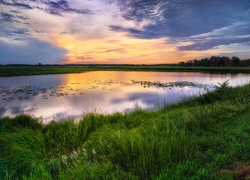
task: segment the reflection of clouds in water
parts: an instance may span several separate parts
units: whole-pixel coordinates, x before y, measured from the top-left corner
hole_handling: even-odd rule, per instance
[[[156,99],[159,99],[160,94],[153,93],[149,92],[150,93],[145,92],[143,93],[131,93],[127,95],[127,97],[112,99],[110,102],[113,104],[119,105],[120,103],[127,102],[133,102],[137,103],[135,102],[140,101],[143,103],[147,104],[149,106],[155,105]]]
[[[131,93],[127,94],[126,97],[120,98],[115,98],[111,99],[110,103],[115,105],[118,106],[123,103],[130,102],[136,103],[135,104],[137,108],[142,108],[144,108],[139,105],[143,105],[148,109],[156,109],[160,107],[162,107],[167,104],[171,104],[176,102],[185,97],[189,97],[193,95],[194,92],[197,93],[199,92],[203,94],[202,89],[192,88],[186,89],[186,91],[185,91],[181,88],[172,88],[171,90],[167,89],[160,92],[147,92],[137,93],[139,92]],[[135,109],[133,108],[127,108],[123,110],[125,111],[123,112],[128,112],[132,109]]]
[[[24,113],[28,114],[33,115],[34,113],[37,109],[34,105],[27,103],[25,105],[23,104],[13,105],[15,106],[10,105],[4,106],[7,108],[0,107],[0,116],[9,116],[16,115],[20,113]]]
[[[4,94],[2,98],[2,102],[0,105],[0,116],[10,116],[15,115],[21,113],[33,114],[33,113],[36,109],[36,104],[35,97],[31,95],[24,94],[10,93],[8,90],[7,94]]]
[[[7,111],[6,107],[0,107],[0,116],[3,116],[6,111]]]
[[[44,124],[52,120],[61,121],[71,118],[78,118],[87,113],[93,112],[107,114],[105,113],[122,112],[130,112],[135,109],[156,109],[166,104],[170,104],[180,100],[185,93],[183,93],[183,88],[173,87],[169,89],[150,87],[145,88],[140,85],[132,84],[128,85],[126,82],[126,86],[121,86],[112,90],[108,89],[90,89],[78,90],[79,86],[73,88],[66,85],[65,84],[47,88],[41,88],[33,86],[28,86],[25,91],[22,91],[18,94],[24,94],[26,91],[38,93],[33,97],[32,93],[28,94],[28,98],[21,100],[17,98],[11,102],[7,102],[8,106],[2,114],[3,115],[14,115],[22,112],[31,114],[37,117],[43,116]],[[21,89],[26,89],[18,87],[19,88],[12,89],[10,97],[15,97],[17,92]],[[186,91],[190,92],[194,88],[190,87]],[[76,85],[81,85],[81,83],[70,83]],[[64,88],[68,91],[63,91]],[[53,94],[53,96],[49,95]],[[15,104],[15,106],[11,105]]]
[[[12,77],[8,87],[8,82],[9,78],[0,78],[0,112],[0,116],[12,116],[22,112],[30,114],[36,117],[42,116],[45,124],[52,120],[58,121],[62,121],[66,119],[76,119],[87,113],[93,112],[105,114],[116,112],[130,112],[136,109],[150,109],[154,110],[166,104],[171,104],[182,99],[184,97],[201,94],[205,92],[203,84],[215,84],[222,81],[230,75],[215,75],[200,73],[173,73],[151,72],[149,74],[144,72],[114,72],[105,72],[105,76],[99,72],[90,72],[81,74],[57,75],[36,76],[28,77]],[[249,75],[242,78],[242,74],[234,78],[236,82],[243,79],[249,79]],[[168,82],[173,82],[170,87],[157,87],[157,84],[161,86]],[[145,88],[143,83],[141,84],[144,80],[149,82]],[[123,79],[119,79],[119,74],[122,74]],[[178,74],[181,74],[181,81],[178,78]],[[182,87],[187,84],[191,86]],[[209,80],[209,76],[214,78]],[[110,79],[111,76],[114,80]],[[52,80],[50,82],[50,76]],[[3,86],[1,82],[4,82]],[[198,83],[193,84],[192,82]]]
[[[10,109],[9,110],[11,114],[17,114],[21,112],[22,112],[21,107],[19,106],[15,106]]]
[[[61,113],[57,113],[52,116],[48,117],[43,117],[41,116],[43,120],[43,123],[46,124],[54,120],[54,121],[58,122],[62,122],[66,120],[75,120],[79,118],[79,115],[70,115],[70,116],[65,112],[59,112]]]
[[[53,86],[57,85],[62,84],[66,75],[41,75],[37,76],[24,76],[12,77],[8,77],[4,78],[0,77],[0,82],[1,86],[7,86],[5,87],[15,88],[19,86],[36,86],[42,88],[47,87],[51,85]]]
[[[33,115],[34,113],[37,109],[35,104],[31,104],[33,105],[24,105],[20,107],[14,106],[16,107],[12,107],[12,112],[10,113],[14,114],[17,114],[21,112],[21,113],[25,113],[28,114]]]

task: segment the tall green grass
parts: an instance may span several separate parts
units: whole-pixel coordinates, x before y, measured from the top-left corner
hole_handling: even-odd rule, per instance
[[[5,117],[0,119],[0,179],[229,179],[234,177],[233,172],[221,173],[221,169],[226,168],[230,163],[242,161],[250,164],[250,85],[232,88],[222,84],[214,91],[201,96],[188,99],[173,105],[167,106],[155,112],[139,110],[125,114],[116,113],[111,115],[89,114],[84,117],[77,123],[71,120],[58,123],[53,121],[46,126],[31,116],[22,114],[12,118]]]

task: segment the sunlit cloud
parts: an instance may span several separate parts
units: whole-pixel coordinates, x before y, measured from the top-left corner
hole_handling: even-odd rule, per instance
[[[11,60],[18,56],[19,63],[39,63],[40,59],[45,63],[49,64],[56,63],[66,63],[89,64],[97,63],[106,64],[146,64],[175,63],[189,59],[204,57],[215,55],[235,55],[244,58],[250,57],[250,23],[249,19],[250,13],[250,1],[246,0],[235,1],[231,0],[224,0],[218,1],[214,0],[208,1],[188,0],[190,1],[174,0],[157,0],[153,1],[139,0],[129,0],[125,1],[121,0],[103,0],[87,1],[77,0],[73,1],[65,0],[28,0],[19,2],[10,0],[0,0],[0,33],[1,47],[0,54],[4,51],[4,56],[0,56],[0,64],[17,62]],[[41,54],[36,54],[39,58],[35,58],[30,49],[34,50],[38,47],[37,52],[43,52],[42,48],[46,49],[47,55],[46,57]],[[27,59],[33,59],[28,62]]]

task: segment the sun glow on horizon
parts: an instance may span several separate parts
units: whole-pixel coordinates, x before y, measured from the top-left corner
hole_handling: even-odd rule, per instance
[[[63,48],[67,50],[66,60],[60,64],[76,64],[83,63],[110,64],[120,64],[118,63],[127,64],[149,64],[172,63],[176,63],[176,61],[180,61],[193,53],[190,53],[183,58],[184,53],[177,50],[175,45],[182,45],[191,44],[188,42],[178,42],[178,44],[167,44],[167,38],[151,39],[138,39],[131,37],[126,36],[122,33],[113,34],[113,36],[107,36],[100,39],[77,39],[73,36],[69,35],[61,35],[57,36],[56,42],[58,46]]]
[[[233,1],[229,3],[225,0],[220,1],[222,6],[217,6],[215,1],[209,1],[207,6],[200,4],[193,0],[183,3],[177,2],[173,4],[168,0],[164,1],[160,0],[153,3],[150,1],[137,1],[129,0],[125,1],[113,0],[109,0],[83,1],[77,0],[73,2],[67,0],[63,1],[34,1],[28,0],[19,3],[0,1],[1,10],[0,15],[1,24],[0,33],[0,52],[1,56],[0,60],[0,64],[35,64],[39,63],[50,64],[162,64],[176,63],[187,60],[213,56],[237,56],[241,58],[249,58],[250,47],[249,20],[249,1],[245,0],[241,3],[237,1]],[[221,14],[222,9],[226,12],[235,12],[228,14]],[[213,14],[210,13],[211,6],[213,9]]]

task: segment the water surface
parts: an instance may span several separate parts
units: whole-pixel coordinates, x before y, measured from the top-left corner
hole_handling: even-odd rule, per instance
[[[88,72],[77,74],[49,75],[31,76],[9,77],[0,78],[0,116],[13,116],[20,113],[27,113],[37,117],[42,117],[45,124],[53,119],[59,121],[71,118],[78,118],[89,112],[104,113],[123,112],[130,112],[136,108],[145,109],[150,109],[154,110],[166,104],[175,103],[183,98],[204,93],[208,90],[212,90],[214,86],[229,79],[230,85],[235,86],[247,83],[250,79],[250,74],[214,74],[194,72],[129,72],[102,71],[98,72]]]

